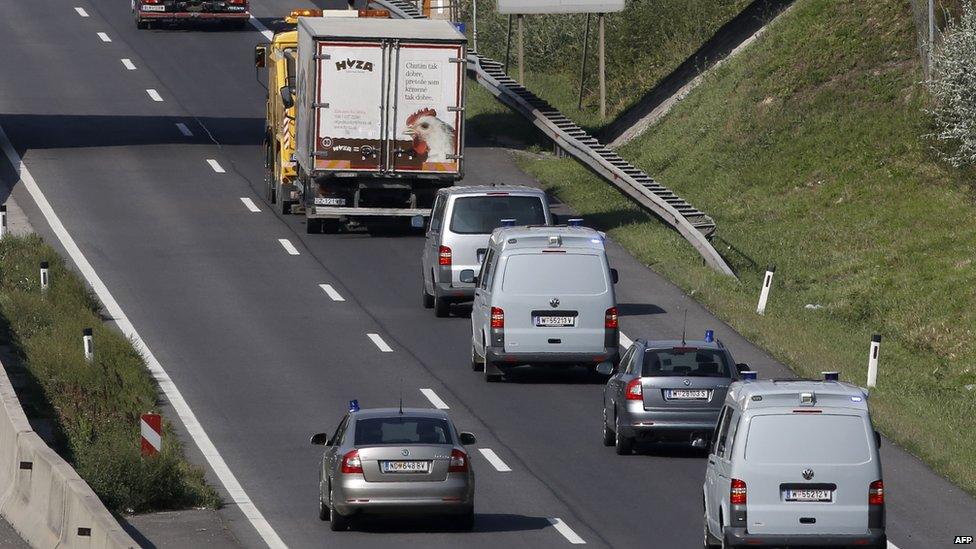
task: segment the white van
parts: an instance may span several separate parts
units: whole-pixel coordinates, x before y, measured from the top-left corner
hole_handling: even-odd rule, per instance
[[[873,428],[867,405],[867,394],[858,387],[837,381],[835,376],[823,381],[797,380],[742,381],[731,384],[712,439],[704,486],[704,547],[773,546],[777,547],[832,546],[886,548],[884,490],[879,454],[880,436]]]
[[[496,381],[510,368],[522,365],[584,365],[594,369],[603,362],[615,364],[619,361],[617,308],[613,286],[618,276],[609,266],[601,233],[581,226],[557,227],[517,227],[496,229],[491,236],[479,277],[471,270],[462,271],[461,280],[476,281],[472,314],[472,368],[477,371],[483,370],[487,381]]]

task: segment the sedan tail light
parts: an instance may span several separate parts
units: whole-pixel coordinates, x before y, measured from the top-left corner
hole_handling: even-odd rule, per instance
[[[618,311],[617,307],[611,307],[606,310],[605,317],[605,329],[618,329]]]
[[[868,500],[870,505],[884,505],[884,484],[882,480],[876,480],[869,485]]]
[[[625,394],[626,400],[643,400],[642,387],[640,378],[636,378],[627,383],[625,390]]]
[[[444,266],[452,266],[452,251],[450,247],[444,246],[439,246],[439,265]]]
[[[353,450],[348,452],[343,456],[341,464],[341,473],[346,474],[353,474],[357,473],[362,474],[363,472],[361,460],[358,454],[358,450]]]
[[[467,454],[461,450],[455,449],[451,453],[450,462],[448,472],[451,473],[457,473],[468,472],[469,468]]]
[[[503,309],[496,307],[492,307],[490,313],[490,327],[494,329],[504,329],[504,313]]]
[[[747,492],[746,483],[742,480],[733,478],[731,479],[730,498],[730,504],[737,504],[742,505],[746,504],[747,498]]]

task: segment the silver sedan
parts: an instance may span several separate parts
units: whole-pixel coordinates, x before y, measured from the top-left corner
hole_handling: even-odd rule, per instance
[[[471,433],[459,433],[445,412],[431,409],[358,409],[354,407],[342,420],[332,436],[322,433],[311,436],[311,443],[326,446],[320,469],[319,494],[319,512],[321,520],[329,520],[332,531],[348,530],[351,517],[360,514],[410,514],[455,515],[459,529],[471,530],[474,522],[474,472],[464,446],[476,443],[475,438]]]

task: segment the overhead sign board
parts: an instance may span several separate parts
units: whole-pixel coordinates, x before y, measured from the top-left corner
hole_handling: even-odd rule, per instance
[[[625,0],[497,0],[498,12],[502,14],[531,14],[606,13],[623,11],[625,4]]]

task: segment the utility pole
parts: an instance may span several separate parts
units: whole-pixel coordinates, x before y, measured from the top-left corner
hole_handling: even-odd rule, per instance
[[[584,92],[584,87],[586,67],[586,60],[588,51],[588,47],[590,24],[591,14],[586,14],[586,24],[584,36],[582,58],[581,63],[580,86],[579,90],[578,109],[582,110],[582,104]]]
[[[605,61],[605,14],[601,13],[598,15],[599,25],[599,81],[600,103],[600,115],[601,119],[606,119],[606,84]]]
[[[519,67],[519,83],[523,85],[525,84],[525,72],[524,49],[524,15],[519,14],[517,17],[518,27],[518,36],[517,51]]]
[[[477,9],[477,0],[472,0],[472,17],[473,21],[472,24],[473,29],[472,30],[473,46],[475,51],[478,51]]]
[[[928,0],[929,45],[928,50],[928,60],[927,64],[929,76],[931,77],[932,66],[934,57],[935,37],[935,0]]]

